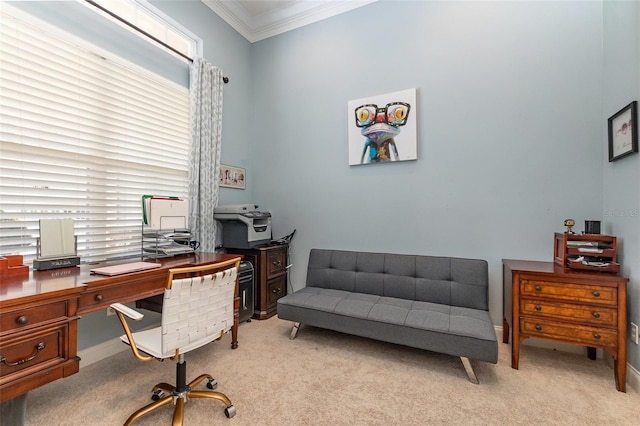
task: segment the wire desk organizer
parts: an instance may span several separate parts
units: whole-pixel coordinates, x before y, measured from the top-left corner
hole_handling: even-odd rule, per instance
[[[141,233],[142,239],[142,256],[155,258],[176,256],[182,254],[192,253],[196,248],[192,243],[192,234],[188,224],[188,201],[178,197],[169,196],[142,195],[143,212],[142,229]]]

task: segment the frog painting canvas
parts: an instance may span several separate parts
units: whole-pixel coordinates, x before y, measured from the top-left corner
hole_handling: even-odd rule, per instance
[[[349,119],[349,165],[367,164],[411,160],[417,160],[417,148],[415,114],[416,88],[403,91],[354,100],[348,103]]]

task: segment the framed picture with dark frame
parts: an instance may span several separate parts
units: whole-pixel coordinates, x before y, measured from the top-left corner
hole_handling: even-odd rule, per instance
[[[220,164],[219,182],[219,186],[240,189],[245,189],[246,181],[246,172],[244,168],[226,165]]]
[[[637,101],[633,101],[608,119],[608,142],[609,162],[614,161],[638,151],[638,134]]]

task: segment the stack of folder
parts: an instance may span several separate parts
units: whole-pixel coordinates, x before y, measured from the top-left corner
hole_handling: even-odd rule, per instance
[[[189,204],[187,200],[178,197],[164,196],[145,195],[142,197],[143,209],[143,223],[153,230],[165,230],[188,229]]]
[[[144,195],[142,199],[143,221],[143,251],[148,255],[159,257],[171,256],[193,252],[194,249],[191,244],[191,236],[188,219],[189,211],[188,201],[182,198],[173,196],[166,196]]]

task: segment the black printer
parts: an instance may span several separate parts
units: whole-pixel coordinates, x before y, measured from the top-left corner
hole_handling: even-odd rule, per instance
[[[222,224],[223,232],[223,246],[226,248],[236,248],[245,249],[267,244],[271,242],[271,213],[257,210],[259,206],[252,204],[239,204],[233,205],[221,206],[214,208],[214,219],[218,220]]]

